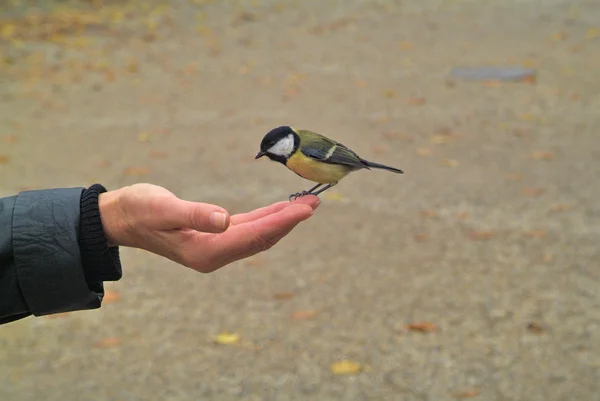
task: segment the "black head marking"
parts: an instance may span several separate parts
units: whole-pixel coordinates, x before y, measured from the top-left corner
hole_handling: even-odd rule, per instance
[[[264,137],[261,142],[259,155],[263,155],[274,161],[280,162],[285,165],[287,160],[286,157],[269,153],[268,150],[281,140],[292,134],[294,139],[294,144],[293,153],[297,150],[300,145],[300,138],[293,129],[289,126],[280,126],[269,131]]]

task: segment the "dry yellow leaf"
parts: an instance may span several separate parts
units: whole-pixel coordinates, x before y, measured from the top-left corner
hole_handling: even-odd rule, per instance
[[[600,28],[596,28],[592,27],[587,30],[586,37],[588,39],[593,39],[600,38]]]
[[[554,41],[562,41],[568,39],[569,35],[565,32],[563,31],[562,31],[554,33],[551,37],[551,40]]]
[[[463,212],[465,211],[461,212],[456,212],[454,213],[454,217],[459,220],[467,220],[470,216],[471,215],[467,212]]]
[[[146,167],[140,166],[131,166],[133,167],[129,167],[124,170],[124,175],[131,176],[139,176],[146,175],[150,173],[150,169]]]
[[[556,204],[551,206],[549,210],[549,211],[554,212],[561,212],[569,210],[574,206],[572,204],[568,204],[564,203],[562,204]]]
[[[235,333],[223,332],[214,337],[214,341],[216,344],[223,345],[229,345],[238,344],[240,340],[240,335]]]
[[[423,157],[429,157],[432,153],[431,149],[429,148],[418,148],[417,151],[416,150],[418,156]]]
[[[402,41],[400,44],[400,48],[403,50],[410,50],[412,48],[412,44],[410,42],[406,41]]]
[[[142,132],[138,134],[137,140],[140,142],[150,142],[150,137],[148,133],[146,132]]]
[[[542,229],[538,229],[534,230],[531,230],[523,232],[523,236],[530,238],[542,238],[546,236],[547,235],[547,231]]]
[[[528,197],[538,197],[542,195],[545,191],[543,188],[535,187],[526,187],[524,188],[523,189],[523,194]]]
[[[359,363],[347,360],[341,360],[343,361],[336,362],[331,365],[330,368],[333,374],[340,375],[353,375],[362,372],[362,367]]]
[[[511,173],[507,174],[506,178],[509,180],[514,181],[522,181],[523,177],[523,175],[524,174],[516,172],[518,173]]]
[[[413,97],[407,99],[407,104],[410,105],[422,105],[426,104],[426,99],[422,97]]]
[[[295,294],[291,292],[278,292],[273,294],[273,298],[277,300],[285,300],[293,298]]]
[[[153,159],[163,159],[167,158],[168,154],[167,152],[156,151],[152,151],[149,153],[149,157]]]
[[[470,239],[475,240],[486,240],[491,238],[495,236],[495,232],[491,231],[473,231],[468,234],[468,235]]]
[[[8,157],[0,154],[0,165],[3,164],[7,164],[9,160]]]
[[[427,241],[428,238],[426,234],[422,233],[418,233],[414,235],[413,238],[416,242],[423,242]]]
[[[129,73],[135,73],[139,72],[139,62],[135,60],[129,62],[126,68]]]
[[[421,217],[426,218],[433,218],[438,217],[438,212],[434,210],[421,210],[420,213]]]
[[[392,98],[396,96],[396,92],[392,90],[385,90],[383,94],[385,98]]]
[[[342,196],[339,192],[331,191],[332,192],[328,191],[322,194],[321,196],[322,196],[328,200],[342,202],[346,200],[346,198]]]
[[[425,333],[434,332],[439,330],[438,326],[430,322],[414,322],[416,323],[411,323],[406,326],[406,327],[409,331]]]
[[[9,39],[14,35],[17,30],[16,26],[12,24],[4,24],[0,30],[0,38],[5,39]]]
[[[450,138],[448,135],[437,135],[430,138],[430,142],[433,144],[444,144],[448,142],[449,142]]]
[[[550,160],[554,158],[554,154],[552,153],[553,152],[536,150],[530,153],[530,158],[534,159],[535,160]]]
[[[459,161],[455,159],[447,159],[441,162],[442,165],[448,167],[452,167],[450,168],[456,167],[459,165]]]
[[[315,318],[317,314],[316,311],[312,310],[300,310],[292,313],[292,319],[297,320],[307,320]]]
[[[366,82],[362,80],[357,80],[356,83],[356,87],[358,88],[362,88],[366,86]]]
[[[97,341],[94,345],[95,347],[102,348],[106,348],[115,347],[121,344],[122,342],[120,338],[114,337],[107,337]]]

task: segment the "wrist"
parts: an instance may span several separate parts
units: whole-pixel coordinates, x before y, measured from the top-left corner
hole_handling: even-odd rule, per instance
[[[120,204],[121,195],[124,188],[121,188],[116,190],[103,193],[99,195],[98,202],[101,220],[105,236],[110,247],[125,245],[122,240],[125,226],[123,215]]]

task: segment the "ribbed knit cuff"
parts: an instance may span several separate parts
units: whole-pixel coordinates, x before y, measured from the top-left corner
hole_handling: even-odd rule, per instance
[[[82,263],[86,280],[89,283],[108,281],[118,281],[122,276],[122,270],[118,247],[109,247],[103,228],[100,213],[98,199],[101,193],[107,192],[106,188],[99,184],[95,184],[82,192],[81,202],[79,244],[81,252]]]

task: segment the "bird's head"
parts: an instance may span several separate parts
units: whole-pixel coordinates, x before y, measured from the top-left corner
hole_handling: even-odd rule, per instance
[[[274,161],[278,161],[284,164],[287,160],[297,149],[299,145],[300,138],[296,132],[290,126],[283,126],[272,129],[265,135],[260,145],[260,150],[254,159],[258,159],[265,156]]]

